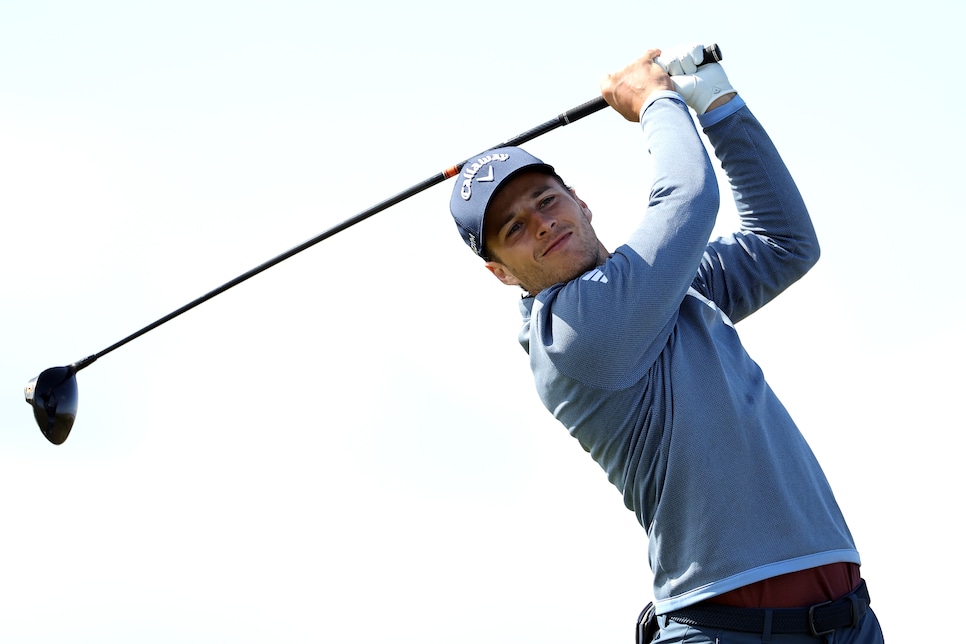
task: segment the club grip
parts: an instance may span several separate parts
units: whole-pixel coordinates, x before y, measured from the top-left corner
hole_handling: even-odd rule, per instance
[[[724,59],[720,47],[716,44],[711,44],[704,47],[702,60],[696,64],[700,67],[707,64],[720,62]],[[658,57],[657,62],[667,71],[667,65]]]
[[[720,48],[717,44],[710,44],[704,48],[704,56],[702,60],[698,65],[703,65],[711,63],[721,62],[723,58]]]

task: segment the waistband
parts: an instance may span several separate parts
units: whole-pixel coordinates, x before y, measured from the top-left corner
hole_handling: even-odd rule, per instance
[[[870,598],[864,579],[855,590],[838,600],[819,603],[806,608],[760,609],[733,607],[703,603],[668,613],[664,617],[682,624],[742,632],[786,634],[795,633],[808,633],[817,637],[831,633],[838,629],[855,627],[865,614],[870,604]]]
[[[796,608],[839,599],[857,588],[861,578],[860,565],[853,563],[837,562],[765,579],[704,600],[709,603],[746,608]]]

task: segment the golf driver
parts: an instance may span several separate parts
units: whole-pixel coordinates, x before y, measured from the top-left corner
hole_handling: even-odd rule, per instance
[[[95,354],[67,366],[48,368],[25,386],[25,400],[32,406],[35,419],[44,436],[52,443],[58,445],[66,440],[76,419],[78,404],[78,387],[75,374],[107,354],[260,273],[336,234],[447,179],[456,176],[466,163],[477,157],[473,156],[442,171],[328,229],[320,234],[240,275]],[[553,130],[574,122],[607,107],[606,101],[600,96],[558,115],[557,117],[493,147],[518,146]],[[723,60],[720,48],[715,44],[705,47],[702,65]]]

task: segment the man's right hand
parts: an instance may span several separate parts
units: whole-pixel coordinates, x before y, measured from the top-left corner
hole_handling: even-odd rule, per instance
[[[626,119],[633,122],[638,122],[640,118],[640,111],[648,98],[653,92],[661,90],[676,91],[671,79],[662,67],[653,60],[662,54],[660,49],[651,49],[646,52],[644,56],[617,72],[606,75],[600,82],[601,93],[606,102]]]

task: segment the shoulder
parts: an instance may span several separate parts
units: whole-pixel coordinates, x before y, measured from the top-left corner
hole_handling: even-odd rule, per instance
[[[626,291],[620,271],[615,272],[609,263],[591,270],[571,282],[552,287],[540,293],[525,306],[527,313],[521,341],[529,351],[534,369],[551,369],[567,377],[597,388],[620,389],[638,382],[646,373],[666,344],[673,328],[674,318],[663,321],[661,329],[654,329],[651,321],[640,315],[635,305],[628,300],[635,296]]]

